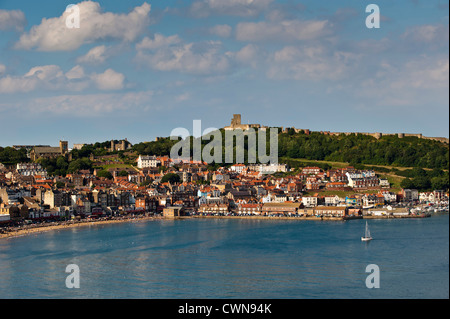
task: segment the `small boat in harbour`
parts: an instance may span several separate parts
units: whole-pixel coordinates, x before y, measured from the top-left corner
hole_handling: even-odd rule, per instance
[[[362,236],[361,239],[363,241],[371,241],[373,238],[371,236],[369,228],[367,221],[366,222],[365,234],[363,238]]]

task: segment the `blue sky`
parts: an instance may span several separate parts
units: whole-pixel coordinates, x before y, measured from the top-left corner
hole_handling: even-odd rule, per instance
[[[69,140],[69,145],[126,138],[133,143],[153,140],[158,136],[169,136],[173,128],[184,127],[192,131],[192,120],[202,120],[203,129],[228,125],[234,113],[241,113],[243,121],[271,126],[291,126],[319,131],[337,131],[422,133],[427,136],[449,136],[449,42],[448,1],[403,0],[348,1],[240,0],[91,1],[73,2],[80,10],[80,29],[67,29],[65,8],[72,2],[52,1],[0,1],[0,145],[29,144],[57,145],[60,139]],[[378,4],[381,14],[381,28],[367,29],[365,7],[371,3]]]

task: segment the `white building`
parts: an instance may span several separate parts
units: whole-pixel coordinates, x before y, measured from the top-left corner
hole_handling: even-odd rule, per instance
[[[380,179],[380,186],[383,188],[388,188],[390,187],[390,183],[389,183],[388,179]]]
[[[397,200],[397,194],[396,194],[392,192],[387,191],[383,191],[381,194],[383,195],[386,202],[389,203],[395,203]]]
[[[287,172],[288,170],[288,168],[286,164],[262,164],[258,165],[253,165],[249,167],[251,170],[256,171],[262,174],[271,174],[279,172]]]
[[[326,207],[327,206],[336,206],[341,203],[341,198],[339,196],[335,195],[336,196],[325,196],[324,198]]]
[[[161,161],[155,156],[144,156],[140,155],[137,162],[137,165],[139,169],[146,168],[154,168],[158,167],[161,163]]]
[[[246,165],[242,164],[235,164],[230,167],[230,171],[237,172],[235,173],[242,174],[243,171],[247,168]]]
[[[305,196],[307,197],[302,197],[302,202],[305,207],[314,207],[318,205],[318,197],[314,196]]]
[[[40,164],[34,163],[18,163],[16,166],[16,170],[20,175],[25,176],[33,176],[40,175],[44,177],[47,177],[47,172]]]

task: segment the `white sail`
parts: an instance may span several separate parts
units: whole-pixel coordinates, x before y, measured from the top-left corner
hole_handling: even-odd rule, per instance
[[[367,221],[366,220],[365,236],[360,239],[363,241],[368,241],[372,240],[372,239],[369,228]]]

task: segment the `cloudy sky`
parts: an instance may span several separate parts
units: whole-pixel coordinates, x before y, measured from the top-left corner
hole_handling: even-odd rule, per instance
[[[0,145],[29,144],[57,145],[60,139],[69,140],[69,145],[126,138],[134,143],[153,140],[157,136],[168,136],[174,128],[183,127],[192,131],[192,120],[202,120],[203,129],[228,125],[234,113],[242,113],[242,121],[272,126],[293,126],[312,130],[422,133],[427,136],[449,136],[449,32],[448,1],[402,0],[351,1],[241,0],[87,1],[75,3],[52,0],[30,1],[0,0]],[[376,3],[381,9],[380,29],[367,29],[365,7],[370,3]],[[66,20],[73,11],[65,13],[68,4],[77,4],[80,14],[80,28],[67,28]]]

